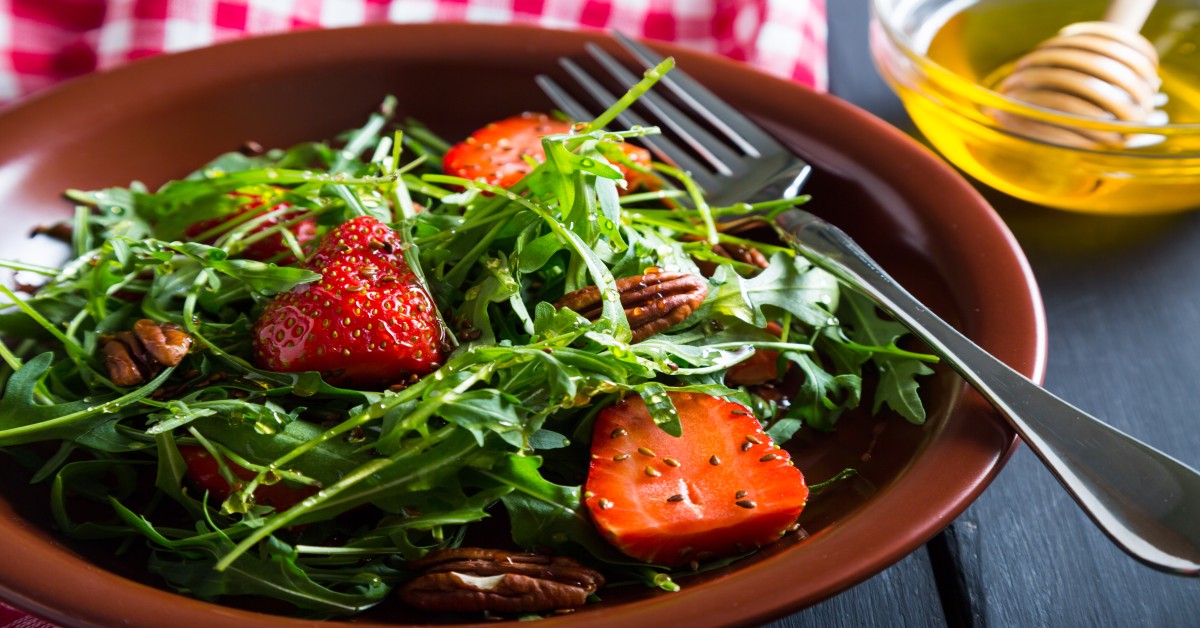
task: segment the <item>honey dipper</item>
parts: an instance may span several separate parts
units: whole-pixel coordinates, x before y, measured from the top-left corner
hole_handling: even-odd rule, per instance
[[[1154,4],[1154,0],[1113,0],[1102,21],[1076,23],[1065,27],[1015,64],[1012,72],[997,87],[998,91],[1014,99],[1049,109],[1105,120],[1144,122],[1153,110],[1159,84],[1158,71],[1158,55],[1153,45],[1139,33]],[[994,116],[1003,126],[1050,142],[1085,148],[1123,145],[1126,137],[1119,133],[1055,126],[1002,112]]]

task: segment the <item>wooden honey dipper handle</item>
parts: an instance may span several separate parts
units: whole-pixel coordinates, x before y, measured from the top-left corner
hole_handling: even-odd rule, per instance
[[[1118,25],[1134,33],[1140,32],[1155,4],[1155,0],[1112,0],[1104,16],[1104,21]]]

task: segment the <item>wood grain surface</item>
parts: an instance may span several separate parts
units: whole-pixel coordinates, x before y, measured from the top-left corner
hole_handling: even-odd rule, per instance
[[[1193,466],[1200,466],[1200,239],[1200,213],[1148,218],[1098,217],[1046,209],[981,189],[1015,234],[1029,258],[1044,296],[1049,334],[1047,389]],[[932,626],[1052,627],[1200,626],[1200,581],[1157,572],[1128,558],[1097,530],[1029,450],[1021,447],[985,494],[930,544],[881,574],[830,600],[772,624],[773,628],[804,626]],[[918,136],[906,114],[872,67],[867,41],[868,0],[828,0],[831,92]]]

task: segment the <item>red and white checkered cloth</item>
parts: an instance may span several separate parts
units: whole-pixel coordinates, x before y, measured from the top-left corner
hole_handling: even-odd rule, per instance
[[[159,53],[181,51],[248,36],[299,29],[342,27],[371,22],[404,23],[442,21],[531,24],[556,29],[619,29],[626,34],[671,42],[723,55],[822,90],[827,86],[825,0],[0,0],[0,106],[65,80]],[[0,628],[39,628],[49,625],[0,603]]]
[[[826,85],[826,39],[825,0],[0,0],[0,106],[66,79],[160,53],[180,51],[253,35],[300,29],[341,27],[372,22],[410,22],[454,21],[533,24],[556,29],[619,29],[630,35],[666,41],[720,54],[823,90]]]

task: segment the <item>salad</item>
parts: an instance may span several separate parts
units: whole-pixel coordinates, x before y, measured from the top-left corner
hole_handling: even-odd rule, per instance
[[[801,429],[832,430],[841,415],[865,402],[919,424],[925,419],[917,384],[935,358],[896,346],[905,329],[773,238],[771,216],[807,200],[806,196],[712,208],[687,173],[653,159],[634,143],[657,128],[607,129],[612,120],[671,67],[669,58],[595,121],[570,122],[548,114],[522,114],[489,124],[458,143],[446,142],[416,121],[400,120],[392,99],[337,141],[227,153],[184,178],[151,190],[143,186],[66,193],[77,204],[73,220],[41,230],[70,244],[72,257],[61,269],[2,259],[0,266],[41,281],[0,286],[0,453],[45,486],[57,530],[70,538],[110,543],[116,552],[145,551],[148,570],[168,586],[201,599],[274,598],[299,615],[324,618],[354,615],[389,600],[432,612],[476,612],[516,617],[569,610],[603,597],[607,586],[646,586],[676,591],[691,573],[726,565],[798,529],[802,509],[836,477],[810,487],[783,445]]]

